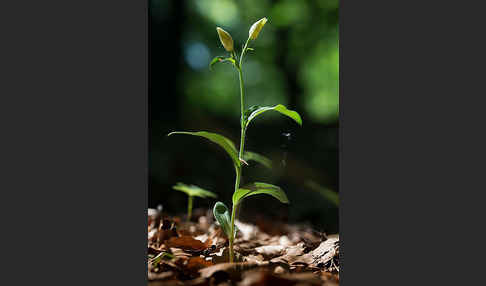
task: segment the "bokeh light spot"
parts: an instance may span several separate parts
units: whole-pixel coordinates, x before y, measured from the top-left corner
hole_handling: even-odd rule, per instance
[[[203,68],[207,68],[209,64],[209,60],[210,54],[208,49],[204,44],[200,43],[193,43],[188,45],[185,51],[185,58],[188,65],[192,68],[198,70]]]

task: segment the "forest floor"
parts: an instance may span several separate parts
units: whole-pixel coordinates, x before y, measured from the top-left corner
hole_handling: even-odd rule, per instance
[[[234,246],[236,263],[228,263],[228,242],[221,229],[215,222],[211,211],[196,210],[190,223],[181,217],[167,216],[153,209],[148,209],[148,286],[163,285],[290,285],[339,285],[339,236],[325,234],[313,231],[308,225],[292,225],[271,221],[259,220],[256,224],[236,222],[238,230]]]

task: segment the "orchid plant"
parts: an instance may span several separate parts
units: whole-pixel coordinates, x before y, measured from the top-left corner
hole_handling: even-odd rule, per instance
[[[233,163],[236,175],[232,200],[232,210],[230,215],[228,207],[223,202],[217,202],[213,209],[213,213],[229,241],[229,258],[230,262],[234,262],[234,254],[233,247],[236,234],[235,222],[236,210],[241,201],[247,197],[259,194],[269,194],[283,203],[290,203],[284,191],[279,187],[268,183],[256,182],[240,187],[243,167],[248,165],[247,161],[252,160],[271,168],[271,161],[262,155],[254,152],[245,151],[245,140],[246,132],[250,123],[258,116],[268,111],[276,111],[291,118],[300,125],[302,125],[302,120],[300,116],[296,111],[290,110],[280,104],[273,106],[253,106],[249,108],[245,109],[245,98],[243,76],[243,60],[248,50],[254,50],[249,45],[257,39],[262,29],[267,22],[267,18],[262,18],[251,26],[249,32],[249,36],[239,55],[234,48],[234,43],[231,35],[220,27],[216,28],[220,40],[224,48],[230,55],[215,57],[210,64],[210,69],[214,64],[225,62],[229,63],[235,68],[238,73],[240,86],[240,103],[241,111],[240,115],[241,131],[239,150],[238,152],[233,142],[227,138],[219,134],[204,131],[194,132],[172,132],[168,135],[180,134],[198,136],[205,138],[217,144],[225,150],[231,158]]]

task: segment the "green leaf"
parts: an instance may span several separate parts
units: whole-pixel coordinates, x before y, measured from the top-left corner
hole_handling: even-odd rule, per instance
[[[302,120],[299,114],[295,111],[287,109],[286,107],[280,104],[277,105],[272,107],[261,107],[255,110],[250,114],[246,123],[246,127],[244,128],[247,128],[249,124],[254,118],[263,113],[270,110],[273,110],[278,112],[289,117],[295,121],[300,125],[302,125]]]
[[[169,136],[175,134],[180,134],[198,136],[203,137],[217,144],[223,148],[230,156],[235,166],[239,167],[241,163],[240,162],[238,157],[238,153],[233,142],[227,138],[219,134],[202,131],[198,132],[172,132],[167,135]]]
[[[274,185],[258,182],[256,182],[242,188],[238,189],[233,195],[232,201],[234,205],[239,204],[243,199],[253,195],[262,194],[266,194],[270,195],[274,197],[283,203],[290,203],[284,191],[279,187]]]
[[[214,58],[213,59],[209,65],[210,71],[214,65],[218,63],[227,62],[231,62],[234,66],[236,63],[236,62],[232,57],[228,57],[226,58],[222,56],[218,56]]]
[[[223,60],[223,62],[228,61],[232,63],[234,65],[236,65],[236,62],[234,58],[227,58]]]
[[[260,106],[258,105],[254,105],[250,107],[244,111],[244,116],[243,116],[246,124],[247,121],[249,116],[256,110],[260,108]]]
[[[230,215],[229,210],[224,203],[220,202],[217,202],[214,207],[213,209],[213,213],[216,220],[217,220],[226,236],[229,238],[231,237],[231,219]]]
[[[312,190],[316,191],[326,199],[336,206],[339,207],[339,195],[335,192],[329,189],[323,187],[316,183],[316,182],[310,180],[306,182],[306,186]]]
[[[209,66],[210,69],[212,69],[212,66],[217,63],[221,62],[224,58],[225,57],[219,56],[218,56],[214,58],[213,59],[210,63]]]
[[[272,161],[268,158],[260,154],[253,152],[249,151],[245,151],[243,157],[244,160],[249,161],[254,161],[259,163],[270,169],[272,169]]]
[[[162,260],[163,259],[167,259],[169,260],[174,258],[174,255],[171,254],[166,252],[162,252],[160,253],[149,262],[151,262],[153,266],[157,266]]]
[[[187,185],[182,183],[178,183],[172,187],[175,190],[177,190],[185,193],[189,196],[195,196],[199,197],[204,198],[210,197],[215,198],[217,197],[217,194],[201,188],[195,185]]]

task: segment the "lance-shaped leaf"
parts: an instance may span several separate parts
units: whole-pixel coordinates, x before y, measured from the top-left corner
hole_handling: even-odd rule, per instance
[[[279,187],[274,185],[258,182],[256,182],[251,184],[237,190],[233,195],[232,201],[234,205],[239,204],[243,199],[254,195],[261,194],[265,194],[270,195],[274,197],[283,203],[290,203],[284,191]]]
[[[226,236],[229,238],[231,237],[231,219],[230,215],[229,210],[224,203],[220,202],[217,202],[214,207],[213,209],[213,213],[216,220],[217,220]]]
[[[247,128],[249,124],[254,118],[263,113],[267,111],[273,110],[278,112],[284,115],[289,117],[295,121],[300,125],[302,125],[302,120],[299,114],[295,111],[287,109],[286,107],[280,104],[277,105],[272,107],[261,107],[253,111],[248,117],[245,128]]]
[[[245,151],[243,157],[244,160],[249,161],[254,161],[261,164],[270,169],[272,168],[272,161],[268,158],[260,154],[253,152],[249,151]]]
[[[174,189],[185,193],[189,196],[195,196],[199,197],[204,198],[210,197],[215,198],[218,196],[214,193],[194,185],[187,185],[182,183],[178,183],[172,187]]]
[[[240,162],[238,157],[238,153],[233,142],[227,138],[221,135],[214,133],[202,131],[198,132],[172,132],[167,135],[169,136],[175,134],[191,135],[203,137],[217,144],[223,148],[230,156],[235,166],[239,167],[241,163]]]

